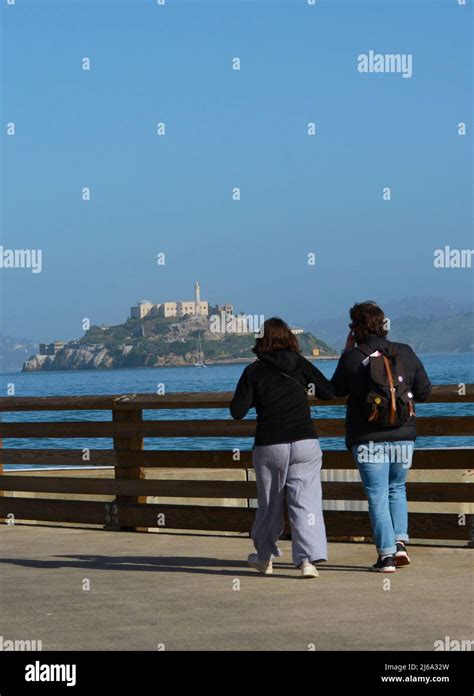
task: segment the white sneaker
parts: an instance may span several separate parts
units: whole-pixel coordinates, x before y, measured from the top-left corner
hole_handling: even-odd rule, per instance
[[[301,573],[303,578],[311,578],[320,577],[317,568],[313,564],[306,560],[300,565]]]
[[[272,574],[273,570],[272,562],[271,560],[265,561],[260,561],[256,552],[248,555],[248,564],[264,575]]]

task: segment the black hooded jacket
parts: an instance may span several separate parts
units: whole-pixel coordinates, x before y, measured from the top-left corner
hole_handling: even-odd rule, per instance
[[[233,418],[242,420],[252,407],[256,408],[257,422],[255,445],[267,445],[285,443],[317,437],[311,416],[306,389],[308,385],[314,384],[314,395],[326,401],[334,397],[334,387],[313,364],[297,353],[285,349],[259,354],[257,360],[246,367],[239,381],[230,406],[230,411]]]
[[[375,442],[405,440],[416,440],[416,417],[411,417],[402,426],[386,428],[376,428],[366,419],[365,402],[369,389],[369,367],[362,364],[366,357],[357,347],[343,352],[331,381],[335,388],[335,395],[341,397],[348,396],[346,416],[346,445],[349,450],[354,444],[372,441]],[[414,396],[415,401],[426,401],[431,391],[431,383],[421,362],[410,346],[406,344],[390,342],[396,349],[406,369],[408,381]],[[389,345],[388,339],[371,334],[365,339],[364,344],[374,351],[379,349],[383,352]]]

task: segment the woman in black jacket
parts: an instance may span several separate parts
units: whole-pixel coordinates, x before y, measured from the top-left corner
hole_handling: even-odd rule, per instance
[[[327,559],[327,543],[323,517],[320,475],[322,454],[308,404],[308,393],[323,399],[331,399],[334,395],[334,387],[313,364],[301,356],[297,340],[286,323],[277,317],[264,322],[262,337],[257,338],[253,351],[257,356],[257,360],[245,368],[237,387],[229,409],[233,418],[242,419],[253,406],[256,410],[257,423],[253,453],[253,464],[256,476],[259,505],[251,534],[257,552],[248,556],[249,564],[263,574],[272,574],[272,558],[279,556],[278,540],[283,530],[283,509],[285,494],[292,534],[293,564],[300,568],[303,577],[318,577],[314,561]]]

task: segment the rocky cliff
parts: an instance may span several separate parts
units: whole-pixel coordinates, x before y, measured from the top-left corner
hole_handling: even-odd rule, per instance
[[[23,371],[85,370],[144,367],[182,366],[194,364],[200,356],[197,343],[198,337],[201,342],[204,360],[207,364],[253,359],[251,349],[255,340],[253,334],[217,334],[210,332],[206,321],[170,321],[130,320],[124,324],[113,327],[92,327],[81,340],[68,343],[54,355],[34,355],[28,358],[23,366]],[[318,347],[322,356],[327,356],[333,353],[332,349],[309,333],[297,335],[303,354],[310,354],[313,348]]]

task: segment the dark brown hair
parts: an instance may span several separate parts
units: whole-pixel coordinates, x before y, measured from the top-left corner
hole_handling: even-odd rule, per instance
[[[263,325],[263,336],[256,339],[255,345],[252,350],[255,354],[278,350],[287,350],[295,352],[300,352],[298,341],[288,325],[280,318],[273,317],[266,320]]]
[[[370,333],[380,337],[385,337],[388,332],[385,326],[385,316],[383,311],[373,300],[360,303],[356,303],[350,310],[351,323],[350,326],[354,334],[356,340],[359,344],[363,342]]]

